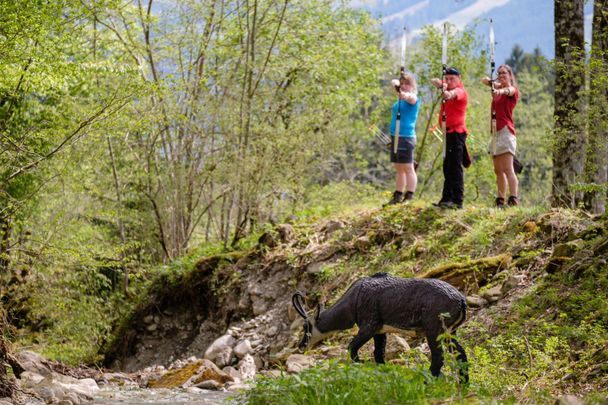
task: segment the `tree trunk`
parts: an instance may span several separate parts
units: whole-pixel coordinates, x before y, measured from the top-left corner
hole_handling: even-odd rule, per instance
[[[9,269],[10,259],[10,237],[12,229],[10,216],[5,212],[0,212],[0,274],[7,274]]]
[[[572,191],[568,188],[580,179],[583,173],[584,153],[584,145],[585,141],[583,119],[583,106],[581,94],[584,88],[584,15],[583,10],[584,0],[555,0],[554,5],[555,39],[555,67],[556,71],[554,116],[555,120],[555,144],[553,154],[552,206],[576,207],[582,199],[581,194]]]
[[[585,208],[596,214],[605,213],[606,195],[606,187],[608,168],[608,120],[605,113],[608,108],[608,86],[606,80],[608,61],[608,0],[595,0],[594,5],[592,32],[592,42],[590,68],[589,133],[589,141],[585,166],[586,182],[594,187],[585,193]]]
[[[7,334],[8,324],[5,314],[4,309],[0,303],[0,398],[10,398],[14,395],[16,388],[14,381],[8,374],[8,366],[11,366],[15,375],[19,376],[24,370],[18,362],[13,357],[10,352],[8,341],[6,338]]]

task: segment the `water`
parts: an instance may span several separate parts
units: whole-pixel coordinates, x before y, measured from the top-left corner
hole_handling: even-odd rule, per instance
[[[115,405],[138,404],[172,404],[202,404],[207,405],[234,404],[236,401],[229,399],[235,397],[236,392],[220,391],[214,391],[199,389],[147,389],[131,387],[122,387],[102,386],[95,396],[93,404]]]

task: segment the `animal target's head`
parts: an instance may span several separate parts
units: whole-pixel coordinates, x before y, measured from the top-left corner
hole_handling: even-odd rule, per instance
[[[321,305],[318,306],[314,317],[310,317],[307,313],[304,306],[304,298],[301,292],[296,292],[292,297],[292,301],[294,308],[304,320],[303,331],[303,335],[298,347],[301,350],[311,347],[320,340],[318,338],[319,333],[316,327],[317,320],[321,311]]]

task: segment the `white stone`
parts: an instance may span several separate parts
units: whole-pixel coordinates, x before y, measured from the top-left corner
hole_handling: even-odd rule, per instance
[[[16,356],[19,363],[25,370],[34,372],[41,375],[46,376],[51,374],[51,371],[45,359],[37,353],[29,351],[20,351]]]
[[[221,368],[232,364],[233,354],[233,349],[229,347],[224,347],[215,357],[214,362],[217,366]]]
[[[239,362],[237,366],[241,375],[243,380],[253,379],[257,371],[255,364],[255,361],[251,355],[247,354]]]
[[[287,358],[286,363],[286,368],[289,373],[298,373],[314,365],[314,360],[312,357],[300,354],[292,354]]]
[[[222,384],[214,380],[205,380],[195,385],[196,388],[204,389],[209,390],[217,390],[221,388]]]
[[[216,356],[223,350],[228,347],[228,348],[232,348],[236,342],[235,338],[228,334],[226,334],[215,340],[207,349],[204,354],[204,358],[213,361],[215,361]]]
[[[40,383],[45,377],[37,373],[30,371],[26,371],[21,373],[20,378],[22,383],[26,386],[31,387],[36,385]]]
[[[247,339],[246,339],[234,346],[234,354],[240,359],[241,359],[247,354],[251,353],[252,349],[251,342]]]

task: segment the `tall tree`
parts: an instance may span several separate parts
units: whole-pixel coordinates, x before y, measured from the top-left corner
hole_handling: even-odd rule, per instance
[[[607,173],[608,171],[608,120],[605,115],[608,108],[608,0],[595,0],[593,15],[591,56],[589,62],[589,131],[589,140],[585,168],[586,181],[588,189],[585,195],[585,207],[595,213],[601,213],[605,211]]]
[[[585,56],[584,49],[584,0],[554,0],[555,47],[555,67],[556,71],[554,116],[555,122],[555,143],[553,153],[553,169],[552,206],[558,206],[575,207],[581,200],[580,193],[576,193],[570,190],[570,186],[574,184],[583,173],[584,161],[584,145],[585,141],[583,119],[583,105],[581,93],[584,89],[585,72],[584,67]]]
[[[128,163],[119,175],[120,183],[143,196],[156,224],[156,234],[166,260],[184,253],[192,237],[213,233],[226,243],[235,242],[268,216],[267,209],[296,194],[301,186],[319,174],[351,133],[351,119],[375,92],[383,57],[378,47],[381,32],[368,15],[326,0],[259,0],[242,2],[229,0],[203,2],[184,0],[155,11],[152,0],[109,12],[92,7],[104,35],[111,34],[122,48],[124,57],[136,66],[149,92],[133,106],[134,121],[123,131],[129,134],[111,144],[124,152],[119,158]]]

